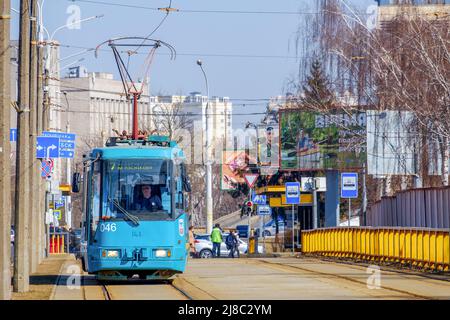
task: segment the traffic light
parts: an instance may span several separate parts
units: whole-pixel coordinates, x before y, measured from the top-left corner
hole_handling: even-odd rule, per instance
[[[250,215],[252,213],[253,207],[253,202],[251,201],[247,201],[246,204],[247,209],[247,213]]]

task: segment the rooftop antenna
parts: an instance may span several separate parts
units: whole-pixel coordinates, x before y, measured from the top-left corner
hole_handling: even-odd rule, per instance
[[[121,37],[108,40],[98,45],[95,50],[95,57],[97,58],[100,47],[107,44],[112,50],[119,72],[127,101],[133,100],[132,130],[131,139],[133,140],[144,139],[146,135],[139,135],[138,122],[138,101],[142,94],[144,88],[147,83],[147,78],[156,50],[161,47],[166,47],[169,51],[171,60],[175,59],[176,53],[174,47],[167,43],[160,40],[151,39],[147,37]],[[127,53],[130,58],[130,49],[124,52],[117,49],[123,46],[124,48],[137,47],[150,47],[151,49],[144,62],[143,71],[143,77],[144,81],[140,84],[135,82],[130,74],[128,66],[121,57],[121,53]],[[140,41],[142,43],[136,43]]]

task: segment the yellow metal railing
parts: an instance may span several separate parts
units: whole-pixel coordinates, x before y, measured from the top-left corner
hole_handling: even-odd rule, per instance
[[[338,228],[329,228],[306,231],[302,231],[302,252],[310,254],[318,254],[326,256],[349,258],[378,262],[394,262],[409,265],[423,269],[429,269],[443,271],[449,271],[450,261],[450,236],[448,230],[436,229],[402,228],[382,228],[360,227],[340,227]]]

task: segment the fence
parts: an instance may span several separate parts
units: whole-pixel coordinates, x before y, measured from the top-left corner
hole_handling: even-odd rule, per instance
[[[441,271],[449,271],[450,259],[450,238],[449,231],[440,229],[400,228],[343,227],[338,228],[330,228],[307,231],[302,231],[302,252],[327,256],[358,259],[372,262],[392,262],[407,265],[421,269],[429,269]]]
[[[397,227],[438,228],[450,228],[450,187],[437,188],[415,189],[399,192],[395,196],[383,198],[371,206],[367,211],[367,220],[366,225],[374,227]]]
[[[48,241],[49,240],[48,244],[49,250],[49,254],[60,254],[69,253],[69,243],[70,239],[69,234],[68,232],[50,232]]]

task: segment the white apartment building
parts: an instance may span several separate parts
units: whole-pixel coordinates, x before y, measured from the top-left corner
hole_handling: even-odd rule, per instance
[[[201,141],[203,146],[205,146],[206,140],[205,130],[206,124],[206,109],[208,101],[208,97],[203,95],[199,92],[191,92],[189,96],[182,96],[178,95],[168,96],[152,96],[150,99],[156,125],[158,122],[158,117],[164,116],[163,109],[167,114],[168,106],[172,106],[179,109],[176,111],[181,114],[190,123],[193,130],[195,144]],[[232,103],[228,97],[214,97],[209,99],[209,109],[208,113],[210,116],[208,124],[211,131],[212,141],[211,140],[212,154],[216,155],[216,158],[221,156],[221,150],[227,147],[231,148],[233,139],[232,118],[233,112],[232,107]],[[203,148],[200,153],[204,154]],[[198,140],[199,136],[201,140]]]

